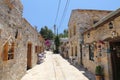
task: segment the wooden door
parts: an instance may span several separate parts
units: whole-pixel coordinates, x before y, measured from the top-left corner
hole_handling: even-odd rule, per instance
[[[32,61],[31,63],[32,59],[31,61],[32,57],[32,44],[29,43],[27,47],[27,70],[31,68],[32,66]]]
[[[120,80],[120,42],[112,42],[114,43],[110,44],[111,52],[111,58],[112,62],[111,60],[112,64],[112,69],[113,73],[112,71],[113,75],[113,80]]]

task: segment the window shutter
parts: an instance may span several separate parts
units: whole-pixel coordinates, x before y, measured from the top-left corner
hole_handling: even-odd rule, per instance
[[[8,42],[4,45],[3,54],[3,61],[7,61],[8,59]]]

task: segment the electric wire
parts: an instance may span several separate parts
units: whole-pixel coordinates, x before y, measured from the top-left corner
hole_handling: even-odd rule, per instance
[[[61,0],[59,0],[58,7],[55,19],[54,23],[56,24],[58,18],[59,10],[60,10]]]
[[[67,0],[66,3],[62,16],[61,21],[60,19],[60,23],[58,29],[60,28],[63,22],[66,15],[67,10],[69,6],[70,0]]]
[[[61,2],[61,0],[59,0],[58,4],[57,13],[56,14],[54,23],[52,27],[51,28],[53,27],[54,29],[54,33],[56,33],[56,31],[55,26],[57,25],[55,25],[57,21],[60,8]]]

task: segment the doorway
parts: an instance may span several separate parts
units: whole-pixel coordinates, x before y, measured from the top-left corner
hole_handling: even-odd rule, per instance
[[[31,61],[32,57],[32,44],[30,43],[28,43],[27,48],[27,70],[31,68],[32,68],[32,61],[31,63],[32,59]]]
[[[112,68],[113,80],[120,80],[120,42],[110,42],[110,45],[111,57]]]
[[[83,58],[82,55],[83,57],[82,50],[82,44],[80,44],[80,64],[83,65]]]

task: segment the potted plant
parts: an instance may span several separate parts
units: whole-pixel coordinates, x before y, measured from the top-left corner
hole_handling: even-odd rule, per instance
[[[95,67],[97,68],[95,70],[96,80],[102,80],[103,72],[103,68],[99,65]]]

